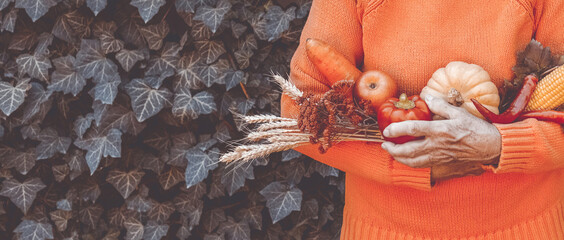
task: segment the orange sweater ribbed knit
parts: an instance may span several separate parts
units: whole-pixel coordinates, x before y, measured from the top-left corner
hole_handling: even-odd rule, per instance
[[[478,176],[471,176],[440,182],[430,187],[430,169],[413,169],[394,161],[378,144],[344,142],[336,145],[323,155],[319,153],[316,146],[303,146],[297,150],[317,160],[346,172],[346,191],[342,239],[547,239],[564,240],[564,135],[560,125],[528,119],[522,122],[496,126],[502,134],[502,149],[499,167]],[[307,22],[302,33],[300,44],[291,62],[291,79],[300,89],[320,94],[328,90],[327,80],[312,66],[304,51],[304,40],[311,37],[324,40],[346,55],[349,60],[364,70],[375,69],[385,71],[397,81],[400,91],[409,95],[418,94],[434,71],[452,61],[463,61],[480,65],[487,71],[498,86],[512,77],[511,67],[516,63],[516,53],[522,50],[533,37],[557,53],[564,54],[564,1],[558,0],[314,0]],[[292,99],[282,97],[282,116],[296,117],[298,112]]]

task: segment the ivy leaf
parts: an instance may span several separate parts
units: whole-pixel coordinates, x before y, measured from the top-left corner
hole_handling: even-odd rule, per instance
[[[200,204],[203,208],[203,202],[201,199],[206,193],[206,183],[201,182],[187,189],[185,188],[181,188],[181,193],[176,196],[173,201],[177,210],[181,213],[185,213],[191,210],[195,210],[200,208]],[[197,223],[200,221],[194,221]]]
[[[205,86],[209,88],[210,87],[215,83],[219,83],[218,79],[219,81],[220,70],[217,64],[213,64],[209,65],[205,65],[201,68],[199,73],[200,77],[199,78],[202,83],[204,83]]]
[[[29,120],[37,114],[44,110],[50,106],[51,102],[49,101],[52,93],[51,91],[46,91],[41,84],[35,82],[31,82],[31,87],[26,98],[26,102],[23,107],[23,121],[25,122]]]
[[[301,157],[302,155],[301,153],[292,149],[291,150],[283,151],[282,154],[282,162],[288,161]]]
[[[177,184],[184,180],[184,175],[182,171],[178,168],[173,166],[171,166],[168,171],[165,172],[159,175],[158,178],[160,184],[163,188],[164,190],[168,190]]]
[[[8,47],[8,49],[12,50],[21,51],[28,50],[32,47],[37,43],[37,35],[35,32],[31,31],[23,31],[21,32],[17,32],[12,38]]]
[[[222,54],[226,53],[226,51],[222,43],[222,42],[213,40],[215,41],[197,41],[194,43],[200,54],[204,59],[206,64],[210,64],[216,61]]]
[[[65,155],[64,158],[68,165],[71,171],[70,178],[72,180],[84,172],[88,167],[85,157],[83,152],[77,149],[74,149],[70,151],[70,153]]]
[[[204,5],[211,5],[213,2],[213,0],[176,0],[175,2],[175,6],[178,12],[187,12],[194,13],[197,8]]]
[[[37,20],[45,14],[46,14],[49,9],[57,4],[57,0],[17,0],[15,6],[17,8],[24,8],[29,17],[31,18],[34,23]]]
[[[37,160],[46,159],[50,158],[56,154],[54,153],[60,153],[65,154],[69,147],[71,143],[71,138],[67,137],[60,137],[55,129],[51,128],[46,128],[38,135],[38,139],[40,142],[36,149]]]
[[[5,158],[7,160],[6,165],[5,167],[10,168],[14,168],[20,173],[24,175],[25,175],[35,166],[36,162],[36,156],[35,152],[36,152],[34,148],[30,148],[23,152],[14,151],[6,155]]]
[[[224,170],[221,181],[225,187],[230,196],[237,190],[242,187],[243,187],[245,183],[245,179],[254,179],[253,164],[254,160],[248,160],[250,161],[239,162],[235,162],[227,165]]]
[[[7,7],[10,3],[14,1],[15,0],[0,0],[0,11]],[[190,2],[189,0],[188,2]]]
[[[47,57],[42,55],[38,55],[22,54],[16,60],[18,66],[18,70],[20,74],[27,73],[30,77],[38,79],[46,82],[49,80],[48,69],[52,68],[51,61]]]
[[[234,21],[229,22],[231,23],[230,26],[234,37],[238,39],[239,39],[242,34],[246,32],[247,28],[247,26],[236,22]]]
[[[77,53],[75,66],[78,72],[85,78],[93,78],[95,82],[108,82],[118,75],[117,70],[117,66],[110,59],[106,58],[104,53],[101,48],[100,41],[98,40],[86,39],[82,39],[79,52]]]
[[[202,221],[203,222],[202,224],[205,230],[209,233],[210,233],[216,229],[219,225],[221,223],[227,220],[224,210],[220,208],[216,208],[204,214]]]
[[[84,138],[75,140],[74,144],[81,149],[88,151],[86,155],[86,160],[88,165],[90,169],[90,172],[92,175],[97,168],[99,164],[102,157],[108,157],[108,156],[116,158],[121,156],[121,137],[122,133],[117,129],[110,129],[106,135],[102,134],[95,128],[89,131]]]
[[[60,210],[68,211],[72,211],[72,203],[67,199],[62,199],[58,201],[57,202],[57,209]]]
[[[250,110],[254,107],[256,100],[257,99],[251,98],[247,99],[242,97],[238,98],[236,98],[235,101],[237,111],[242,114],[247,114],[249,110]]]
[[[18,9],[14,8],[12,8],[9,13],[5,15],[3,21],[2,20],[1,30],[3,31],[14,32],[16,22],[17,18]]]
[[[207,6],[202,6],[198,8],[194,17],[194,20],[199,20],[203,22],[208,27],[209,27],[213,34],[215,33],[219,27],[223,19],[225,14],[231,9],[231,3],[227,0],[220,0],[216,7],[214,8]]]
[[[82,209],[79,212],[80,222],[89,226],[92,228],[96,228],[98,222],[101,216],[104,211],[104,208],[97,204],[95,204]]]
[[[296,185],[299,184],[304,175],[306,171],[304,164],[300,161],[294,161],[287,164],[285,165],[283,169],[285,170],[287,182],[292,185]]]
[[[136,219],[134,218],[128,218],[124,223],[124,227],[126,228],[127,232],[126,236],[125,237],[126,240],[141,240],[143,236],[144,232],[144,228],[142,223]]]
[[[125,205],[123,205],[119,208],[114,208],[109,210],[107,216],[108,214],[108,219],[110,224],[118,227],[123,227],[124,223],[128,218],[133,217],[135,216],[135,212],[128,209],[127,209]]]
[[[112,104],[117,95],[118,91],[118,86],[121,82],[120,78],[116,75],[111,81],[105,82],[101,82],[97,83],[95,87],[91,90],[94,100],[98,100],[104,104]]]
[[[102,132],[106,132],[114,128],[118,129],[122,131],[136,136],[146,127],[146,123],[140,123],[136,118],[134,112],[127,108],[117,104],[115,104],[108,107],[100,119],[100,129],[102,129]]]
[[[168,220],[170,216],[175,210],[174,205],[170,202],[165,202],[163,203],[157,203],[149,210],[148,215],[149,219],[153,221],[158,224],[163,224]]]
[[[144,139],[143,142],[144,143],[153,148],[159,150],[163,151],[167,151],[170,147],[171,143],[170,135],[167,130],[162,129],[164,130],[158,130],[153,132],[149,134],[149,136]]]
[[[139,24],[142,24],[141,19],[135,15],[125,19],[124,21],[120,22],[121,24],[119,25],[118,32],[119,36],[127,43],[129,43],[141,48],[145,47],[145,42],[143,41],[143,37],[140,32],[139,29]]]
[[[263,207],[262,205],[258,205],[249,208],[245,208],[238,211],[236,215],[235,215],[238,220],[246,221],[253,228],[258,230],[262,230],[262,213]]]
[[[165,20],[160,23],[139,28],[139,31],[146,41],[147,41],[149,49],[154,50],[159,50],[162,46],[164,37],[169,33],[169,29],[168,25]]]
[[[78,41],[78,37],[81,37],[85,35],[89,28],[89,21],[77,10],[75,10],[70,12],[60,15],[57,19],[54,26],[51,32],[54,36],[69,43],[74,43]]]
[[[126,91],[131,98],[131,103],[137,119],[140,123],[152,116],[156,114],[165,107],[169,107],[173,104],[171,103],[172,93],[166,88],[162,90],[152,88],[148,83],[146,79],[135,79],[129,83],[125,87]]]
[[[319,173],[322,177],[327,177],[329,176],[338,177],[340,171],[328,165],[315,161],[310,165],[310,170],[308,170],[308,172],[307,176],[310,176],[312,170]]]
[[[86,5],[87,3],[88,8],[90,8],[94,14],[94,16],[97,16],[99,12],[103,10],[106,6],[107,4],[107,0],[86,0]]]
[[[133,170],[128,172],[124,172],[119,170],[113,170],[109,172],[106,181],[112,184],[117,191],[121,194],[124,199],[127,199],[132,192],[135,191],[143,176],[145,173],[137,170]]]
[[[191,52],[191,53],[184,56],[178,61],[177,70],[177,76],[174,81],[173,86],[174,91],[177,92],[182,88],[193,89],[199,89],[203,88],[203,82],[201,79],[199,74],[203,65],[200,62],[200,55],[195,52]]]
[[[32,87],[29,83],[31,79],[27,78],[21,80],[14,86],[8,82],[0,81],[0,109],[4,114],[8,116],[16,110],[24,101],[26,95],[26,91]]]
[[[177,134],[172,137],[173,143],[172,147],[171,147],[169,156],[167,159],[167,164],[180,167],[185,168],[187,164],[187,160],[185,157],[186,153],[196,142],[195,135],[191,132]]]
[[[164,160],[151,154],[143,152],[141,152],[140,156],[136,154],[136,158],[139,158],[139,166],[143,169],[149,170],[152,171],[160,176],[161,173],[165,166]]]
[[[254,53],[252,50],[245,49],[243,50],[238,50],[234,52],[235,59],[239,65],[240,69],[244,69],[248,67],[250,64],[250,60]]]
[[[210,189],[207,195],[208,199],[213,199],[225,196],[225,186],[221,183],[222,178],[221,174],[224,170],[222,169],[220,170],[213,171],[212,177],[212,181],[210,185]]]
[[[191,31],[191,36],[197,41],[202,41],[209,40],[211,37],[212,33],[210,29],[202,22],[198,21],[195,21],[193,24]]]
[[[39,178],[31,178],[26,180],[22,183],[15,179],[10,179],[2,181],[2,189],[0,192],[0,196],[8,197],[25,215],[35,199],[37,193],[46,187],[43,183]]]
[[[207,154],[197,148],[192,148],[187,152],[186,157],[188,160],[188,167],[186,168],[185,175],[186,187],[190,187],[200,182],[205,179],[208,175],[209,170],[213,170],[218,166],[219,158],[218,150],[216,148],[216,151],[212,150]]]
[[[158,224],[154,221],[148,221],[145,227],[143,237],[144,240],[159,240],[162,238],[167,234],[169,227],[167,224]]]
[[[100,35],[99,39],[101,43],[101,47],[104,53],[106,54],[120,51],[124,46],[124,42],[120,39],[116,39],[114,36],[109,34],[104,33]]]
[[[268,36],[268,41],[272,41],[278,39],[282,33],[288,29],[291,21],[295,19],[295,13],[296,7],[292,6],[285,11],[279,6],[271,6],[268,10],[265,16],[264,16],[267,21],[266,26],[267,31],[266,32]]]
[[[181,49],[178,43],[167,42],[163,48],[160,57],[151,59],[148,64],[148,67],[145,72],[146,76],[149,75],[157,76],[162,74],[168,72],[173,75],[179,60],[179,56],[178,54]]]
[[[53,175],[54,177],[56,182],[62,182],[68,175],[70,171],[70,170],[67,164],[62,164],[60,165],[53,165],[52,168]]]
[[[227,239],[229,240],[246,239],[251,239],[251,237],[250,233],[251,233],[249,225],[246,221],[242,221],[236,222],[233,218],[229,217],[228,216],[228,220],[221,225],[220,229],[227,235]]]
[[[148,54],[142,50],[131,50],[123,49],[118,52],[115,56],[117,60],[121,65],[123,69],[127,72],[129,72],[137,62],[138,62],[145,59]]]
[[[236,86],[243,80],[244,74],[241,70],[233,71],[229,70],[231,71],[226,72],[224,76],[224,77],[226,84],[226,91],[227,91]]]
[[[294,186],[290,186],[281,182],[272,182],[260,191],[260,194],[264,196],[267,200],[266,206],[268,207],[273,223],[275,223],[287,216],[293,211],[299,211],[301,207],[302,197],[302,191],[298,188]]]
[[[305,0],[305,2],[303,1],[296,13],[296,18],[300,19],[306,17],[310,10],[312,4],[312,0]]]
[[[132,0],[130,4],[138,8],[138,9],[140,15],[143,19],[145,23],[146,23],[153,18],[153,16],[157,14],[159,10],[159,8],[163,6],[166,2],[167,1],[161,0]]]
[[[101,193],[101,190],[99,186],[94,178],[87,178],[86,182],[83,183],[80,188],[80,192],[79,194],[82,201],[89,201],[93,203],[98,199]]]
[[[74,131],[78,137],[78,138],[82,138],[85,132],[90,128],[91,124],[94,119],[94,117],[92,113],[89,113],[85,116],[78,116],[73,125],[74,125],[73,129]]]
[[[135,194],[137,195],[132,196],[126,200],[128,210],[132,210],[141,213],[145,213],[151,209],[153,205],[153,201],[150,199],[140,194]]]
[[[48,223],[40,222],[33,220],[24,220],[14,229],[14,233],[20,233],[20,239],[25,240],[35,240],[54,239],[52,228],[52,225]]]
[[[76,61],[73,56],[69,55],[70,56],[61,57],[54,59],[53,62],[56,70],[52,73],[51,78],[52,83],[48,87],[49,90],[54,91],[60,91],[66,94],[70,93],[74,96],[77,96],[82,90],[86,84],[86,80],[76,71],[74,66]]]
[[[213,95],[209,92],[205,91],[200,92],[193,96],[188,89],[183,88],[175,94],[174,101],[172,108],[172,111],[175,116],[182,118],[188,118],[195,119],[201,114],[209,114],[217,110]]]
[[[54,222],[56,227],[59,232],[64,232],[67,228],[68,222],[72,217],[72,213],[71,211],[59,210],[55,210],[50,213],[50,217],[53,222]]]

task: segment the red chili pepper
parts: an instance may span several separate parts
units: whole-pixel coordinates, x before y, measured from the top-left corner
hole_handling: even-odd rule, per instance
[[[525,77],[522,87],[512,103],[508,109],[503,113],[498,115],[492,112],[481,104],[475,99],[471,99],[474,105],[477,109],[489,122],[494,123],[510,123],[516,120],[527,105],[536,86],[538,82],[538,77],[534,74],[530,74]]]
[[[564,112],[557,111],[551,110],[543,110],[539,111],[534,111],[528,112],[523,114],[518,117],[518,120],[522,120],[528,118],[534,118],[538,120],[554,122],[560,124],[564,124]]]

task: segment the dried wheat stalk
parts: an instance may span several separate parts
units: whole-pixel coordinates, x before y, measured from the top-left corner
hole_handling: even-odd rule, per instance
[[[246,161],[266,156],[272,153],[288,150],[300,146],[310,144],[315,137],[313,134],[300,130],[297,119],[285,118],[279,117],[272,115],[258,115],[250,116],[236,115],[243,125],[254,125],[254,127],[243,140],[246,144],[237,146],[229,152],[221,156],[220,162]],[[331,142],[352,141],[379,142],[383,142],[381,134],[375,122],[363,122],[357,125],[352,124],[348,121],[342,119],[337,116],[335,125],[336,133],[331,136]],[[283,93],[288,95],[295,100],[302,98],[305,94],[287,80],[277,74],[272,77],[276,83],[283,89]]]

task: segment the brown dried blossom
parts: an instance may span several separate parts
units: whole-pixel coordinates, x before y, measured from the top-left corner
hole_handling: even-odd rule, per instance
[[[303,132],[311,133],[310,142],[313,144],[319,143],[319,151],[324,154],[332,145],[338,134],[343,133],[343,128],[355,128],[362,124],[369,116],[375,116],[375,112],[371,109],[369,101],[363,100],[355,102],[352,94],[352,90],[354,86],[354,81],[348,81],[344,80],[336,82],[332,87],[332,89],[321,95],[306,94],[297,100],[299,107],[298,128]]]

